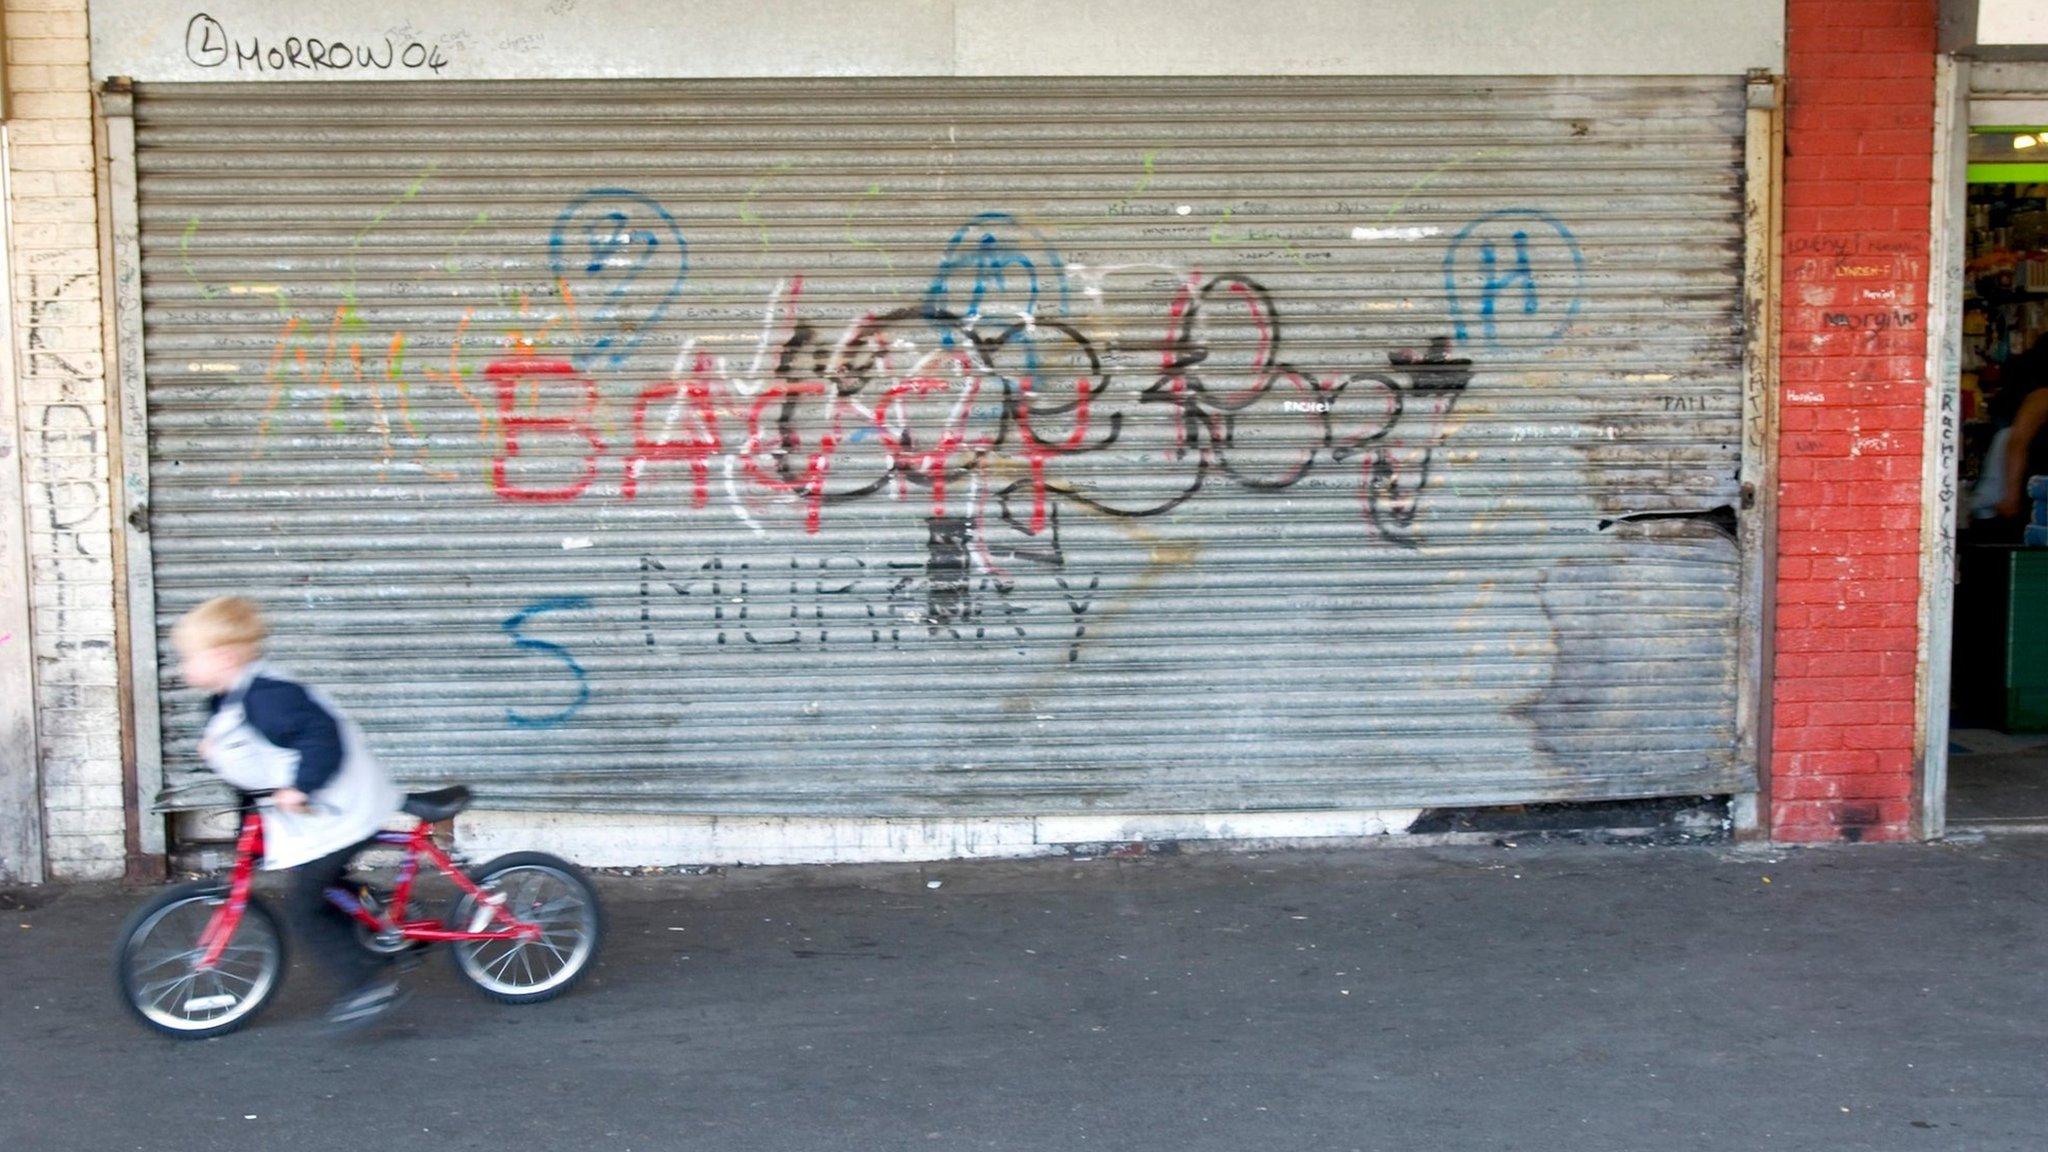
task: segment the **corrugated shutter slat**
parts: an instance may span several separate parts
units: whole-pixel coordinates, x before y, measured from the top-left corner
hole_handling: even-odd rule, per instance
[[[406,780],[465,779],[497,807],[870,815],[1277,809],[1509,802],[1748,790],[1755,776],[1735,753],[1738,552],[1731,535],[1739,458],[1742,87],[1737,79],[880,81],[142,86],[136,100],[155,573],[163,626],[206,595],[248,592],[272,612],[278,662],[333,691]],[[165,695],[168,770],[190,774],[197,702]]]

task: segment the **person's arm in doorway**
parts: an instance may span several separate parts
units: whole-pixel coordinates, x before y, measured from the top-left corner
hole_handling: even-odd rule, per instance
[[[2048,388],[2042,388],[2027,397],[2016,414],[2005,447],[2005,492],[1996,509],[2001,517],[2011,518],[2021,515],[2027,479],[2027,467],[2032,443],[2048,422]]]

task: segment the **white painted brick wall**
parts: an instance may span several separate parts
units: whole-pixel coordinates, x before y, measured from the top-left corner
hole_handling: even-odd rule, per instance
[[[88,36],[86,7],[83,3],[58,5],[26,6],[9,3],[6,21],[6,31],[10,39],[19,38],[26,40],[49,39],[57,43],[59,47],[42,49],[47,52],[67,50],[70,43],[84,40]]]
[[[37,681],[37,705],[49,869],[55,877],[119,876],[125,859],[119,690],[115,652],[113,540],[109,482],[108,387],[102,343],[101,286],[85,2],[81,0],[4,0],[11,110],[9,200],[13,245],[11,298],[15,327]]]

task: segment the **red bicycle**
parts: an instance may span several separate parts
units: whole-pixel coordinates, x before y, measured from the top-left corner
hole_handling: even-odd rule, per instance
[[[327,888],[326,897],[356,922],[359,942],[379,954],[394,955],[435,943],[448,942],[457,970],[480,991],[504,1003],[535,1003],[563,994],[587,970],[597,951],[602,917],[594,889],[575,865],[541,852],[512,853],[465,871],[433,838],[432,825],[464,811],[471,798],[468,788],[457,786],[408,795],[402,809],[419,821],[409,832],[379,832],[373,843],[404,849],[396,884],[387,897],[368,885]],[[166,1034],[193,1039],[222,1035],[250,1021],[276,992],[285,964],[284,936],[277,917],[251,889],[263,850],[262,820],[255,801],[260,794],[245,796],[234,867],[225,881],[212,877],[171,887],[134,912],[121,930],[114,964],[122,999],[146,1025]],[[442,919],[414,918],[408,914],[423,858],[461,890],[451,910]]]

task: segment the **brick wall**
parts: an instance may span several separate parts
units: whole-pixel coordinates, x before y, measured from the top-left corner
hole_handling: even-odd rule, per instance
[[[118,876],[124,867],[124,827],[108,472],[108,387],[102,346],[100,269],[85,0],[4,0],[10,112],[9,199],[13,244],[12,279],[34,635],[48,868],[54,877]]]
[[[1786,130],[1779,541],[1771,792],[1771,832],[1780,840],[1902,839],[1912,832],[1920,490],[1933,135],[1935,0],[1789,0]]]

